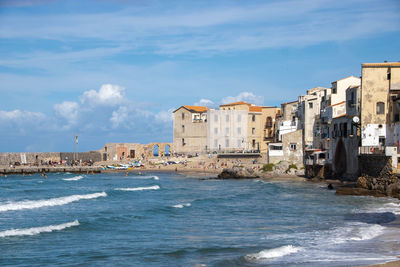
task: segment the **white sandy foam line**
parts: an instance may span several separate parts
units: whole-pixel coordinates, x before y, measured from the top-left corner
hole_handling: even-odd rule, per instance
[[[19,202],[13,202],[5,204],[0,204],[0,212],[19,210],[28,209],[32,209],[44,207],[55,206],[65,205],[66,204],[84,199],[91,199],[101,197],[105,197],[108,195],[104,192],[96,193],[84,195],[73,195],[64,197],[47,199],[41,200],[23,201]]]
[[[146,187],[127,188],[116,188],[113,190],[124,191],[135,191],[152,190],[157,190],[161,188],[157,185],[154,186]]]
[[[69,178],[65,178],[62,180],[69,181],[76,181],[82,179],[83,177],[84,176],[81,175],[77,176]]]
[[[358,241],[369,240],[381,235],[386,227],[376,224],[371,225],[363,223],[358,223],[347,227],[341,227],[334,230],[332,234],[333,238],[333,243],[340,244],[349,241]]]
[[[75,221],[57,225],[52,225],[40,227],[21,229],[13,229],[0,232],[0,237],[21,236],[32,235],[36,235],[42,233],[46,233],[55,231],[59,231],[70,227],[77,226],[79,225],[79,221],[75,219]]]
[[[296,253],[302,250],[303,250],[303,248],[290,245],[286,245],[288,246],[284,246],[276,248],[263,250],[257,253],[245,255],[245,259],[249,261],[264,261],[270,259],[281,257],[294,253]]]
[[[179,208],[190,207],[191,205],[191,203],[185,203],[183,204],[178,204],[171,207],[177,208]]]

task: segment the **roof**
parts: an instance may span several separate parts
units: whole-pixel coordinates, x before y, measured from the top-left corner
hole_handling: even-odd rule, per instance
[[[359,79],[361,78],[352,75],[344,78],[342,78],[337,80],[332,82],[332,83],[336,83],[336,82],[350,78],[354,78]]]
[[[262,107],[260,106],[249,106],[249,112],[262,112]]]
[[[246,105],[251,106],[251,104],[241,101],[239,101],[237,102],[225,104],[220,105],[220,107],[225,106],[229,106],[242,105]]]
[[[174,111],[172,112],[175,112],[181,108],[184,108],[191,112],[197,112],[201,113],[206,112],[210,109],[204,106],[196,106],[184,105],[180,107]]]
[[[400,62],[386,62],[382,63],[364,63],[363,62],[362,67],[400,67]]]
[[[280,104],[283,105],[295,103],[299,102],[296,100],[295,101],[287,102]]]

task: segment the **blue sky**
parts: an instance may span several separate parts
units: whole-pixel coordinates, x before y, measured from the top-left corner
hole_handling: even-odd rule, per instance
[[[400,2],[396,0],[359,0],[337,1],[312,0],[298,1],[194,1],[102,0],[96,1],[0,0],[0,137],[0,152],[15,151],[73,151],[73,133],[80,133],[80,150],[98,150],[107,142],[172,142],[172,124],[171,111],[180,106],[198,104],[216,105],[230,101],[243,100],[262,105],[278,106],[283,102],[295,100],[309,88],[320,86],[330,87],[331,82],[351,75],[360,76],[361,64],[367,62],[400,61]]]

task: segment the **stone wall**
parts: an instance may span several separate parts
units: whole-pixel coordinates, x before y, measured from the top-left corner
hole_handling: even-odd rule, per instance
[[[10,163],[14,165],[16,161],[17,162],[22,163],[23,158],[25,157],[26,159],[26,163],[28,164],[32,164],[39,163],[42,161],[60,161],[60,153],[58,152],[24,152],[22,153],[16,152],[12,153],[0,153],[0,165],[7,165],[7,167]]]
[[[392,167],[392,160],[390,156],[380,155],[369,154],[359,155],[359,163],[361,175],[367,175],[373,177],[384,177],[391,174],[393,170]]]
[[[81,160],[84,162],[89,162],[91,159],[93,162],[97,162],[102,160],[101,157],[101,153],[97,151],[91,151],[89,152],[83,152],[75,153],[75,159],[77,160]],[[74,159],[74,153],[72,152],[61,152],[60,155],[61,160],[70,161]]]
[[[65,161],[67,157],[69,161],[70,160],[74,159],[73,152],[16,152],[12,153],[0,153],[0,166],[9,166],[11,162],[13,165],[17,162],[21,164],[26,157],[26,164],[34,165],[43,162],[50,162],[48,161],[59,162],[61,159]],[[101,153],[94,151],[89,152],[82,152],[76,153],[76,159],[82,159],[82,161],[86,161],[93,160],[94,162],[101,161]]]

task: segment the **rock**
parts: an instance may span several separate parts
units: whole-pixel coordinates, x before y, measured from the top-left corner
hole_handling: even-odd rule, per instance
[[[350,187],[338,187],[336,193],[338,195],[350,195],[363,196],[367,196],[382,197],[386,196],[386,194],[379,191],[373,190],[369,190],[364,188]]]
[[[299,170],[295,170],[295,174],[298,176],[304,176],[305,174],[305,169],[301,169]]]
[[[398,183],[394,183],[387,186],[387,190],[386,191],[387,195],[391,197],[398,198],[400,199],[400,182],[396,182]]]
[[[363,176],[359,177],[357,180],[356,187],[359,188],[369,189],[368,185],[369,183],[367,178]]]
[[[225,168],[218,176],[218,178],[223,179],[238,179],[255,178],[259,178],[259,175],[251,168],[238,167],[234,167],[232,168]]]

